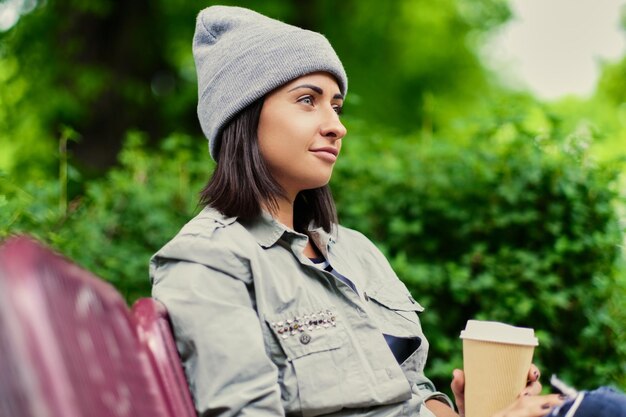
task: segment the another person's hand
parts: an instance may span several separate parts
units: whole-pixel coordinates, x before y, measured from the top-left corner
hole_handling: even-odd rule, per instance
[[[451,383],[451,387],[459,413],[461,417],[465,417],[464,392],[464,384],[465,386],[464,372],[458,368],[453,371],[453,379]],[[540,382],[539,383],[540,371],[534,364],[531,364],[528,375],[526,388],[520,394],[520,398],[531,396],[535,396],[541,393],[542,386]],[[503,417],[508,416],[504,413]],[[517,404],[518,400],[513,404]],[[511,414],[514,416],[518,414]]]

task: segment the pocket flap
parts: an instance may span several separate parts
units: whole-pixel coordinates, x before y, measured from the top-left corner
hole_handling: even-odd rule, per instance
[[[339,319],[332,309],[319,309],[313,312],[287,312],[274,316],[266,315],[265,320],[268,326],[279,342],[287,358],[291,360],[310,354],[339,348],[343,343],[343,335]]]
[[[397,288],[400,286],[388,286],[384,285],[374,289],[367,291],[367,296],[379,303],[392,310],[407,311],[413,311],[419,313],[423,311],[424,307],[419,304],[405,288]]]

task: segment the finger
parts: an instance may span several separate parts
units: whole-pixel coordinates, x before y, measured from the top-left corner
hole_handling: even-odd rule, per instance
[[[451,387],[455,400],[456,405],[460,413],[460,415],[464,415],[464,409],[465,411],[464,402],[464,387],[465,383],[464,376],[464,371],[457,369],[453,369],[453,379],[451,383]]]
[[[497,417],[539,417],[547,415],[556,406],[562,404],[563,400],[560,396],[553,394],[552,395],[540,396],[529,396],[521,397],[512,404],[506,409],[496,414]]]
[[[553,408],[563,403],[564,401],[559,395],[553,394],[552,395],[531,397],[532,398],[540,400],[540,402],[534,405],[534,412],[536,412],[538,416],[544,416],[550,413]]]
[[[530,382],[534,382],[539,380],[541,374],[540,373],[539,369],[533,364],[531,364],[528,375],[527,381]]]
[[[540,394],[542,390],[542,385],[540,382],[536,381],[534,382],[530,382],[524,389],[521,393],[520,396],[535,396]]]
[[[464,391],[464,383],[465,385],[464,377],[464,373],[462,370],[458,369],[454,369],[453,372],[453,379],[451,383],[451,388],[453,392],[457,392],[462,394]]]

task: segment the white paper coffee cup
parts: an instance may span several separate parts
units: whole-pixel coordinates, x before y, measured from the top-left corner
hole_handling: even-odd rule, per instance
[[[460,336],[463,340],[463,356],[465,379],[465,417],[488,417],[505,408],[513,402],[525,387],[529,370],[532,360],[534,349],[538,342],[533,329],[512,326],[504,323],[487,321],[469,320]]]

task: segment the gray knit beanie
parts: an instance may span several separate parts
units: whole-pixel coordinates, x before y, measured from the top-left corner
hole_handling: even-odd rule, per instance
[[[218,157],[222,130],[231,119],[247,106],[282,85],[301,76],[318,71],[328,72],[335,77],[343,96],[347,91],[347,77],[341,62],[330,44],[323,35],[280,22],[244,8],[223,6],[212,6],[201,11],[197,19],[193,43],[193,51],[198,79],[198,115],[202,129],[209,142],[209,151],[215,161]]]

